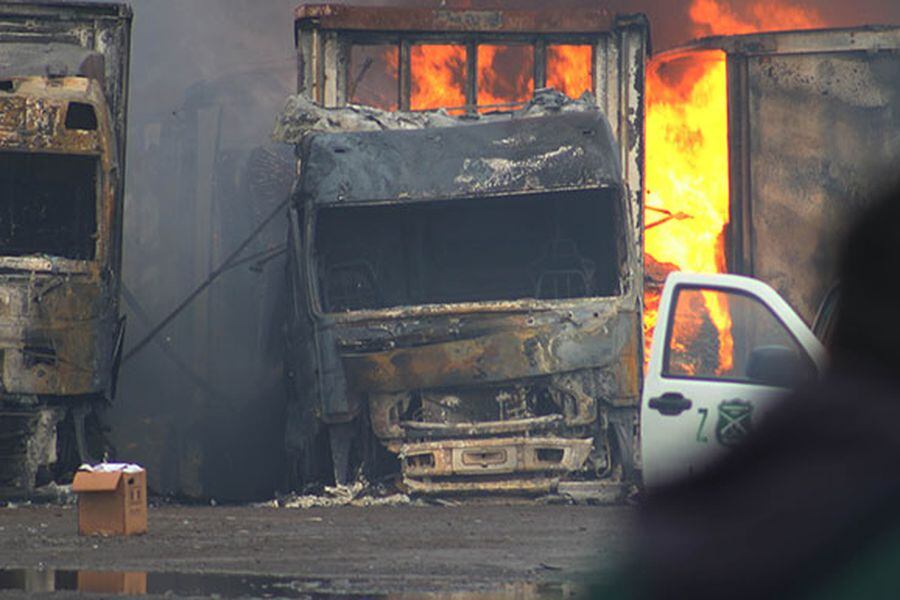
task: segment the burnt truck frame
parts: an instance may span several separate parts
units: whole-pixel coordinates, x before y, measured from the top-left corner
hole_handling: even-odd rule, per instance
[[[92,457],[84,419],[112,399],[125,326],[119,313],[124,177],[131,9],[124,4],[37,2],[0,2],[0,168],[2,217],[0,223],[0,492],[12,494],[31,493],[40,469],[71,469]]]
[[[649,33],[643,17],[617,18],[598,12],[561,19],[548,12],[360,8],[329,6],[302,6],[297,13],[300,91],[328,107],[344,106],[348,49],[359,41],[387,40],[400,45],[399,106],[408,109],[409,45],[419,42],[463,41],[469,48],[469,70],[477,43],[529,42],[539,50],[551,41],[590,43],[593,49],[595,92],[599,100],[593,109],[536,117],[510,115],[450,127],[355,133],[311,133],[298,147],[300,173],[290,208],[288,353],[289,401],[286,437],[296,484],[332,476],[339,484],[349,480],[354,463],[376,464],[384,448],[399,459],[406,487],[415,493],[552,492],[562,479],[629,479],[637,463],[635,436],[642,361],[642,313],[643,72]],[[467,98],[477,99],[471,78]],[[541,66],[536,67],[535,82],[541,86]],[[524,230],[532,242],[515,237]]]

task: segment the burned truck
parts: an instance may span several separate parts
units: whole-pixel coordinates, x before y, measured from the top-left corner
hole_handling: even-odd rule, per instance
[[[118,309],[121,251],[126,106],[132,11],[125,5],[92,3],[2,2],[0,6],[0,366],[0,488],[5,493],[29,493],[36,486],[91,458],[85,421],[112,396],[124,328]]]
[[[420,492],[504,489],[548,492],[561,475],[575,473],[602,477],[631,459],[630,438],[640,365],[640,255],[630,226],[635,216],[624,191],[615,144],[603,115],[597,110],[421,130],[319,134],[308,137],[299,151],[302,171],[291,210],[292,371],[298,403],[311,410],[304,422],[321,419],[327,426],[337,480],[345,479],[353,440],[365,439],[369,426],[386,448],[400,457],[406,486]],[[612,435],[613,423],[624,436]]]
[[[293,111],[300,172],[290,207],[288,355],[287,372],[291,386],[286,435],[296,484],[324,478],[346,483],[358,465],[398,462],[406,489],[426,494],[482,492],[550,493],[564,480],[624,480],[634,469],[635,430],[642,362],[641,301],[642,264],[640,226],[643,66],[648,43],[645,19],[618,19],[594,12],[570,19],[542,19],[541,13],[365,9],[306,5],[297,14],[302,89],[293,109],[312,100],[333,108],[360,101],[406,111],[390,117],[362,107]],[[562,94],[542,91],[530,103],[517,93],[482,101],[478,62],[485,49],[511,47],[534,58],[526,90],[548,84],[553,44],[586,46],[588,93],[574,109]],[[465,68],[456,107],[446,94],[424,105],[416,79],[429,69],[421,59],[432,50],[442,56],[446,46],[459,48]],[[396,70],[379,79],[379,59],[390,63],[396,49]],[[450,111],[428,115],[408,111],[441,107]],[[505,75],[494,62],[493,77]]]

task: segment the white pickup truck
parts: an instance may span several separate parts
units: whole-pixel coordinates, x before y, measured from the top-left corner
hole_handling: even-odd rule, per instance
[[[661,301],[658,324],[654,336],[641,407],[641,438],[644,485],[653,488],[696,473],[729,449],[740,443],[793,386],[816,377],[823,371],[827,358],[824,346],[789,305],[769,286],[757,280],[731,275],[706,275],[675,273],[668,278]]]

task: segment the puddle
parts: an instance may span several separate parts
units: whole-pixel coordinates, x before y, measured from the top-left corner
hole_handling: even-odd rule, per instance
[[[137,596],[154,595],[230,598],[295,598],[307,600],[564,600],[578,598],[578,586],[552,583],[524,583],[501,586],[495,589],[476,591],[372,593],[362,593],[367,587],[366,582],[352,582],[348,580],[315,580],[279,577],[215,574],[157,573],[137,572],[38,570],[0,570],[0,591],[19,591],[30,593],[76,592],[82,593]],[[383,584],[371,588],[384,588]]]

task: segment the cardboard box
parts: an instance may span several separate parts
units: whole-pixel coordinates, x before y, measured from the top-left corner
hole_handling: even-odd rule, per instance
[[[134,535],[146,533],[148,528],[147,513],[147,494],[146,471],[134,465],[111,465],[106,464],[93,467],[84,467],[76,474],[72,491],[78,494],[78,511],[79,531],[80,535]]]

